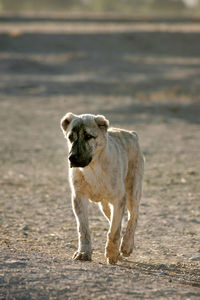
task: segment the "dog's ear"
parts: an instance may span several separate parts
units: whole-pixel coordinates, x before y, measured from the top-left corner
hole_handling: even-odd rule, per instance
[[[95,118],[95,120],[98,126],[102,129],[107,130],[109,126],[109,121],[102,115],[97,115]]]
[[[60,124],[61,128],[63,131],[64,133],[67,129],[67,128],[72,120],[74,119],[75,115],[70,112],[66,114],[61,120]]]

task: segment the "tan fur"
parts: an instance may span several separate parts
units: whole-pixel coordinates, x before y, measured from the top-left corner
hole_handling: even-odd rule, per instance
[[[120,129],[112,128],[108,129],[109,123],[104,116],[86,115],[77,116],[69,112],[61,121],[61,127],[68,141],[69,154],[75,154],[82,158],[78,162],[86,164],[84,167],[75,167],[69,168],[69,177],[72,194],[72,200],[73,210],[77,221],[77,225],[79,236],[79,246],[74,255],[74,259],[79,260],[91,260],[91,242],[88,221],[87,208],[88,200],[98,202],[101,209],[105,216],[109,221],[110,227],[108,233],[105,255],[108,263],[112,264],[117,263],[120,253],[125,256],[129,256],[133,250],[134,244],[134,235],[138,218],[139,202],[141,197],[144,162],[138,141],[138,137],[136,133]],[[125,207],[127,207],[129,217],[126,231],[120,244],[121,225]],[[85,141],[85,136],[88,132],[93,134],[95,137]],[[73,141],[69,141],[68,137],[70,133],[73,137]],[[89,158],[92,159],[87,165]]]

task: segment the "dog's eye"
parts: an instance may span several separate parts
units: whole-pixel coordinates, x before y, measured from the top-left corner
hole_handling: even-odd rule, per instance
[[[86,141],[91,139],[95,137],[87,133],[85,133],[85,139]]]
[[[73,141],[73,134],[71,132],[71,135],[70,133],[68,137],[71,142]]]

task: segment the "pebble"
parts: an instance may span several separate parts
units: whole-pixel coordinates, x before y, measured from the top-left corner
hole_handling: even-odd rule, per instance
[[[200,256],[194,256],[189,259],[192,261],[200,261]]]
[[[27,225],[25,225],[22,229],[25,231],[30,230],[30,227]]]
[[[75,248],[73,244],[69,242],[65,244],[67,245],[66,246],[70,248],[74,248],[73,249]]]

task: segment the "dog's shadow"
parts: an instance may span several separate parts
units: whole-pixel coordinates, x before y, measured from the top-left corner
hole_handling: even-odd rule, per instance
[[[114,266],[119,268],[122,269],[127,270],[127,272],[133,272],[133,271],[137,273],[138,277],[141,275],[148,275],[161,278],[168,281],[169,282],[182,284],[200,288],[200,283],[199,279],[200,275],[200,270],[198,269],[191,269],[187,266],[183,264],[178,263],[176,264],[172,264],[168,265],[163,263],[145,263],[133,261],[129,259],[122,257],[120,257],[118,264]]]

